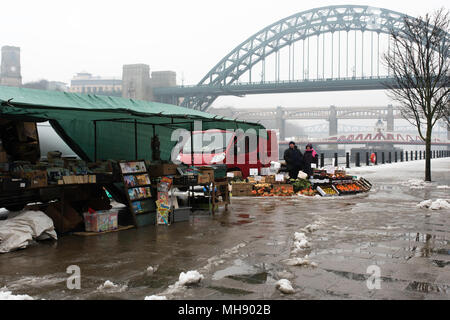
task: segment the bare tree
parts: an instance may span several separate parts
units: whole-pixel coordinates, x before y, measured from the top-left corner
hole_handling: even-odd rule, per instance
[[[423,17],[415,18],[404,16],[404,26],[399,30],[391,29],[391,36],[393,40],[392,50],[383,55],[383,60],[395,81],[384,83],[390,98],[399,103],[402,116],[412,124],[417,127],[419,135],[426,145],[425,181],[431,181],[431,140],[433,127],[439,119],[448,122],[449,112],[450,56],[449,11],[442,8],[431,14],[427,14]]]

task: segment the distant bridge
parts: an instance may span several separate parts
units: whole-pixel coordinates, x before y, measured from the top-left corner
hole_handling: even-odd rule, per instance
[[[425,145],[425,142],[420,137],[407,134],[394,133],[390,132],[370,132],[366,133],[361,133],[329,137],[324,139],[315,138],[309,139],[300,139],[295,142],[299,144],[304,144],[311,143],[317,145],[359,144],[372,145],[388,144],[403,145]],[[450,141],[436,138],[432,140],[431,144],[435,146],[450,146]],[[282,141],[279,145],[286,145],[290,142]]]
[[[394,119],[403,119],[400,112],[400,109],[391,105],[386,106],[358,107],[337,107],[333,106],[327,107],[301,108],[285,108],[279,107],[275,109],[247,108],[242,109],[226,108],[212,108],[209,110],[211,113],[227,117],[250,121],[272,120],[276,120],[276,126],[280,132],[280,140],[284,140],[285,136],[286,120],[325,120],[329,121],[329,135],[333,136],[338,134],[338,119],[381,119],[387,121],[387,131],[394,131]]]

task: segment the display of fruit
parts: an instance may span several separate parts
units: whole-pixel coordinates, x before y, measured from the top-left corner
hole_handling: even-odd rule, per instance
[[[364,191],[361,187],[354,183],[350,184],[340,184],[336,185],[336,188],[341,192],[359,192]]]
[[[331,195],[337,195],[337,192],[331,187],[321,187],[321,188],[326,194]]]

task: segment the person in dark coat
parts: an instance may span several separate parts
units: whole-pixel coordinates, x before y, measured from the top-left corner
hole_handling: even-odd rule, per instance
[[[286,161],[286,165],[288,170],[290,179],[297,179],[297,177],[302,165],[302,160],[303,156],[301,152],[297,147],[293,141],[292,140],[289,144],[289,148],[284,152],[284,160]]]
[[[307,144],[305,152],[303,158],[303,172],[305,172],[309,177],[313,175],[313,171],[311,167],[312,162],[313,163],[318,163],[318,155],[316,151],[313,148],[312,144]]]

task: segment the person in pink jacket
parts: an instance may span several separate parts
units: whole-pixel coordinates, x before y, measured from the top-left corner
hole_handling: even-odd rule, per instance
[[[307,176],[309,177],[313,175],[313,171],[311,167],[312,162],[313,163],[318,163],[318,155],[316,151],[313,148],[312,144],[307,144],[306,149],[303,156],[303,172],[304,172],[309,175]]]

